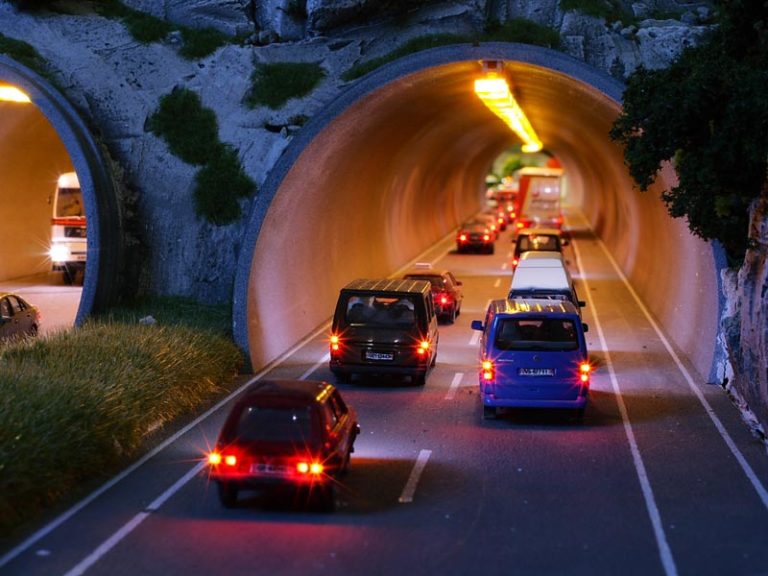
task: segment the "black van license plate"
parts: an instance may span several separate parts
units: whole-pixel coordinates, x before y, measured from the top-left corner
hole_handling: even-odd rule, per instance
[[[367,350],[365,353],[365,360],[384,361],[390,361],[394,360],[394,353],[388,352],[378,352]]]
[[[519,368],[519,375],[524,376],[554,376],[554,370],[549,368]]]

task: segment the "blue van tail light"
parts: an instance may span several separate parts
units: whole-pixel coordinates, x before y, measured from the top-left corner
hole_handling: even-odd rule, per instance
[[[579,365],[579,369],[580,381],[583,383],[588,383],[590,378],[591,366],[588,362],[584,362]]]
[[[495,378],[495,368],[492,361],[487,360],[482,362],[481,378],[483,382],[492,382]]]

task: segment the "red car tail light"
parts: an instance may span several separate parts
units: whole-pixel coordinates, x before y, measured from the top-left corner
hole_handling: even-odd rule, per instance
[[[439,300],[442,305],[446,304],[450,302],[450,299],[448,295],[443,294],[443,295],[440,296]]]
[[[490,241],[490,235],[488,234],[484,234],[483,236],[483,240],[486,242]]]
[[[463,242],[467,241],[467,235],[465,234],[460,234],[458,238],[459,240],[459,241]]]
[[[481,376],[482,380],[486,382],[492,382],[495,378],[495,369],[492,361],[488,360],[482,361],[482,369]]]
[[[591,365],[587,362],[582,362],[579,366],[580,381],[584,383],[588,383],[590,378],[591,369]]]
[[[222,465],[230,467],[235,467],[238,463],[238,459],[236,455],[232,454],[223,454],[219,452],[212,452],[208,454],[208,463],[213,466],[218,466]]]
[[[305,461],[303,460],[296,463],[296,470],[299,474],[304,475],[318,476],[324,473],[324,467],[321,462],[313,461]]]

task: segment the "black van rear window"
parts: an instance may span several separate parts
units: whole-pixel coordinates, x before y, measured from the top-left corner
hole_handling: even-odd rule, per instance
[[[396,297],[372,295],[352,295],[347,298],[345,318],[347,324],[383,327],[406,327],[415,326],[417,317],[415,298],[406,296]]]
[[[566,319],[540,318],[503,318],[498,321],[495,334],[494,347],[500,350],[539,350],[568,351],[578,349],[579,345],[576,327],[573,321]]]

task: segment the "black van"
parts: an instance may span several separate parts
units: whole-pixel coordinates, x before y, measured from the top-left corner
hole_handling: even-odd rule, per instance
[[[424,385],[428,370],[435,364],[438,344],[438,330],[430,283],[423,280],[401,279],[357,279],[341,289],[335,311],[330,342],[330,368],[339,382],[349,382],[353,374],[371,373],[409,375],[415,384]]]

